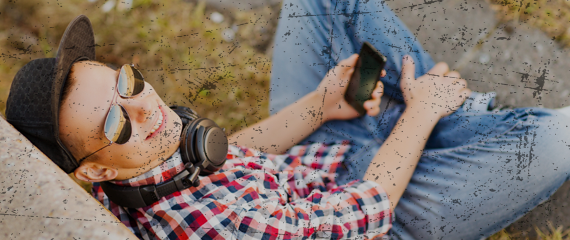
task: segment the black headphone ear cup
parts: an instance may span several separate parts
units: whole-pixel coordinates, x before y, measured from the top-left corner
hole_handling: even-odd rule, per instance
[[[192,163],[195,167],[200,167],[200,175],[207,175],[217,171],[225,164],[228,147],[228,142],[227,137],[222,129],[212,120],[204,118],[198,118],[187,124],[183,129],[181,136],[181,144],[180,149],[183,161]]]
[[[182,157],[187,161],[195,165],[201,161],[196,154],[195,142],[196,140],[196,128],[199,123],[203,120],[199,118],[192,121],[186,125],[183,129],[181,136],[181,142],[180,149]]]
[[[201,175],[208,175],[219,170],[225,164],[228,148],[228,142],[227,137],[224,132],[215,122],[209,119],[204,119],[197,128],[196,141],[197,156],[198,156],[205,161],[202,165],[202,170]]]

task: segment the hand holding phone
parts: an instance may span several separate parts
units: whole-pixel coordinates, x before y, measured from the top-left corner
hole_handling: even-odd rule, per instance
[[[369,100],[379,78],[381,73],[385,66],[387,58],[384,56],[368,42],[364,42],[359,54],[359,58],[355,67],[354,72],[351,77],[348,88],[345,95],[345,100],[361,115],[365,115],[366,110],[363,106],[365,101]]]

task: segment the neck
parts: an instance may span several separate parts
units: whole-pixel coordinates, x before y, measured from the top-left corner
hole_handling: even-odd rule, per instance
[[[172,156],[165,160],[160,162],[157,166],[137,175],[133,177],[121,179],[117,178],[112,182],[118,185],[129,186],[138,186],[152,184],[157,184],[168,180],[180,172],[184,170],[184,164],[180,156],[180,152],[176,151]]]
[[[177,147],[172,153],[167,154],[168,157],[162,157],[146,162],[145,162],[140,166],[138,166],[134,168],[121,168],[117,169],[119,170],[117,177],[113,180],[119,181],[126,180],[138,177],[147,173],[157,168],[170,159],[176,154],[180,155]]]

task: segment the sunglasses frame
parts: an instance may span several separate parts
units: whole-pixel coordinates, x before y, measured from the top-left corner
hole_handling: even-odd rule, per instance
[[[78,162],[80,163],[87,158],[98,152],[103,149],[113,144],[113,143],[121,145],[127,143],[130,139],[132,128],[129,115],[125,108],[117,101],[117,95],[122,98],[126,99],[135,97],[142,93],[144,90],[145,81],[144,78],[139,70],[135,68],[133,64],[124,64],[119,71],[119,74],[117,78],[117,82],[114,90],[114,94],[111,100],[111,104],[109,110],[106,115],[105,120],[104,128],[105,136],[110,142],[106,145],[92,153],[82,158]],[[122,143],[116,142],[110,139],[106,131],[107,126],[109,119],[109,115],[115,106],[119,107],[121,111],[121,116],[126,119],[125,125],[128,124],[130,129],[128,138]],[[140,78],[142,85],[139,92],[134,94],[130,96],[125,96],[119,92],[119,85],[121,80],[121,76],[125,67],[131,68],[133,78],[136,83],[136,75],[140,76]],[[119,133],[114,133],[113,135],[120,134],[121,130]],[[127,76],[127,82],[129,76]]]

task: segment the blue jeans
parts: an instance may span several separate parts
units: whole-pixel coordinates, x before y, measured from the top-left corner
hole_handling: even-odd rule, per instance
[[[486,237],[507,226],[545,200],[570,176],[569,119],[553,109],[527,108],[499,111],[486,110],[494,97],[493,93],[486,94],[474,92],[456,112],[440,120],[433,131],[411,180],[395,211],[396,217],[390,235],[395,238],[410,239],[478,239]],[[375,117],[366,116],[346,121],[332,121],[327,123],[303,141],[324,142],[347,139],[353,142],[354,147],[346,161],[347,168],[338,174],[338,182],[342,183],[363,177],[373,157],[387,137],[404,109],[399,83],[402,57],[407,54],[412,56],[416,64],[416,77],[421,76],[434,66],[434,62],[404,25],[382,1],[334,0],[285,0],[276,34],[272,69],[270,110],[273,114],[315,89],[328,70],[340,61],[359,51],[361,45],[365,40],[371,43],[388,58],[387,76],[381,79],[385,87],[383,112]]]

